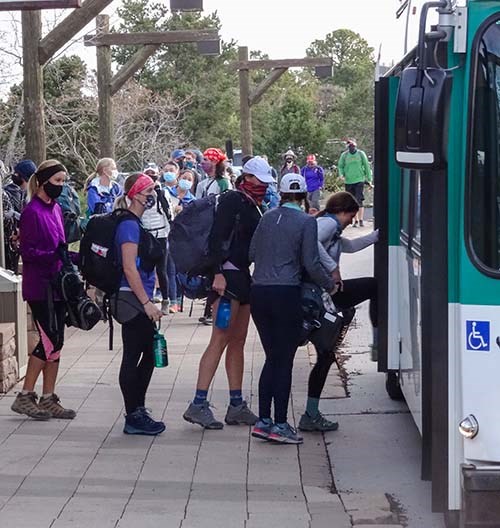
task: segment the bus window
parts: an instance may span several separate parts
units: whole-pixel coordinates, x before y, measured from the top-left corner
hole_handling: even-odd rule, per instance
[[[401,172],[402,183],[401,188],[401,216],[400,220],[401,232],[401,240],[407,243],[409,238],[410,226],[410,216],[411,212],[410,205],[410,197],[411,183],[410,170],[404,168]]]
[[[413,233],[414,240],[420,244],[421,242],[421,185],[420,181],[421,175],[420,171],[415,171],[414,175],[415,179],[415,188],[414,209],[414,235]]]
[[[469,188],[467,225],[469,226],[469,239],[473,255],[482,269],[488,268],[487,273],[500,273],[500,20],[488,25],[476,40],[474,53],[477,63],[473,69],[473,97],[469,167]]]

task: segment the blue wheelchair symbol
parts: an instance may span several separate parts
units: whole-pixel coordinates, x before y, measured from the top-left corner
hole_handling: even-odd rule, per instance
[[[490,321],[466,321],[467,350],[480,351],[490,351]]]

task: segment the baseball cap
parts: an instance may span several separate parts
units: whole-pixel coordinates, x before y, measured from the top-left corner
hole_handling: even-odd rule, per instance
[[[293,173],[288,173],[283,176],[280,183],[280,193],[306,193],[307,191],[306,181],[302,175]]]
[[[347,145],[352,144],[350,145],[357,146],[357,143],[355,139],[353,138],[351,138],[347,140]]]
[[[37,168],[34,162],[29,159],[25,159],[16,164],[14,168],[14,172],[20,176],[26,181],[28,181],[32,175],[36,172]]]
[[[152,162],[148,162],[150,163],[147,163],[142,172],[145,174],[151,173],[151,171],[154,175],[158,175],[159,173],[159,169],[156,163]]]
[[[171,157],[173,160],[177,160],[184,157],[185,155],[185,151],[182,149],[176,149],[172,151],[171,156]]]
[[[259,156],[255,156],[246,162],[243,166],[243,174],[248,174],[253,175],[263,183],[275,183],[270,166],[266,160]]]

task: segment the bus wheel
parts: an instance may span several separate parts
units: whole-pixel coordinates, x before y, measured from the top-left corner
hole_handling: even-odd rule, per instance
[[[387,393],[392,400],[403,400],[404,398],[400,385],[399,381],[398,372],[388,372],[386,375],[386,389]]]

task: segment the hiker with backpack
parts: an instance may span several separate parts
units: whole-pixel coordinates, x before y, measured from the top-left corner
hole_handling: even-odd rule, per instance
[[[123,270],[115,298],[110,301],[115,307],[115,316],[122,325],[123,355],[120,369],[119,380],[126,410],[124,434],[155,435],[162,433],[165,429],[165,423],[153,419],[145,405],[146,394],[154,369],[153,340],[156,323],[160,321],[163,314],[152,302],[156,280],[155,269],[162,257],[162,248],[155,238],[142,227],[140,219],[147,210],[153,209],[156,205],[155,181],[145,174],[134,174],[127,178],[124,185],[124,195],[118,199],[116,214],[118,210],[124,215],[117,225],[114,240],[114,251]]]
[[[250,249],[250,258],[255,264],[252,280],[251,298],[251,312],[263,346],[266,358],[259,381],[259,419],[252,432],[253,437],[285,444],[300,444],[303,440],[286,420],[291,388],[293,360],[301,339],[303,320],[301,294],[301,285],[305,271],[311,281],[329,291],[334,291],[334,281],[321,266],[317,240],[317,225],[315,219],[302,209],[303,205],[308,210],[306,181],[300,174],[291,173],[283,176],[280,183],[281,205],[265,214],[254,234]],[[274,421],[272,417],[271,404],[274,404]]]
[[[87,194],[87,218],[94,214],[102,214],[112,212],[116,198],[121,195],[122,191],[120,186],[116,181],[118,174],[116,163],[112,158],[103,158],[98,161],[95,172],[88,177],[85,183],[84,189]]]
[[[57,201],[61,208],[63,214],[63,218],[66,241],[69,244],[80,240],[82,232],[81,233],[80,215],[81,213],[80,200],[77,192],[74,188],[69,179],[64,183],[62,192]]]
[[[196,207],[199,211],[204,205],[213,203],[213,223],[206,226],[208,234],[208,255],[211,267],[212,291],[209,295],[209,300],[213,305],[213,313],[217,314],[208,346],[203,355],[200,362],[195,397],[183,415],[184,419],[208,429],[222,429],[224,424],[215,418],[207,400],[208,392],[223,353],[227,351],[225,364],[229,385],[229,404],[225,418],[226,425],[253,425],[257,419],[256,415],[250,410],[242,394],[242,387],[244,363],[244,349],[250,317],[250,271],[249,248],[252,237],[262,215],[261,206],[268,185],[273,182],[269,164],[259,156],[249,160],[243,167],[243,177],[237,190],[227,192],[217,197],[208,197],[203,200],[198,200],[179,215],[178,220],[186,216]],[[197,240],[193,237],[191,247],[191,255]],[[176,234],[175,221],[171,234]],[[219,312],[220,305],[224,308],[224,312]]]
[[[196,198],[200,198],[212,195],[217,195],[225,192],[233,188],[231,182],[226,176],[226,166],[227,156],[218,148],[208,148],[203,153],[203,160],[200,165],[203,171],[207,174],[208,178],[201,181],[196,190]]]
[[[145,229],[157,239],[163,249],[163,255],[156,268],[158,283],[161,294],[161,310],[164,315],[169,314],[169,280],[167,272],[168,244],[168,236],[170,229],[170,223],[173,218],[173,209],[168,191],[164,190],[159,181],[159,171],[157,165],[150,163],[145,168],[143,173],[149,176],[155,183],[156,201],[156,205],[150,209],[146,209],[142,217],[142,223]],[[155,294],[154,302],[160,301]]]
[[[11,407],[14,412],[26,415],[37,420],[47,420],[51,418],[72,419],[77,415],[74,410],[64,408],[54,391],[58,373],[61,351],[63,347],[66,310],[64,302],[52,288],[52,282],[58,274],[62,266],[59,254],[60,247],[66,245],[62,212],[56,200],[61,194],[66,177],[66,169],[56,160],[47,160],[42,163],[31,177],[28,184],[28,202],[20,217],[20,253],[23,263],[22,283],[23,297],[28,303],[39,335],[39,340],[30,356],[22,391],[18,394]],[[42,395],[39,400],[34,388],[41,373],[43,373],[43,384]]]

